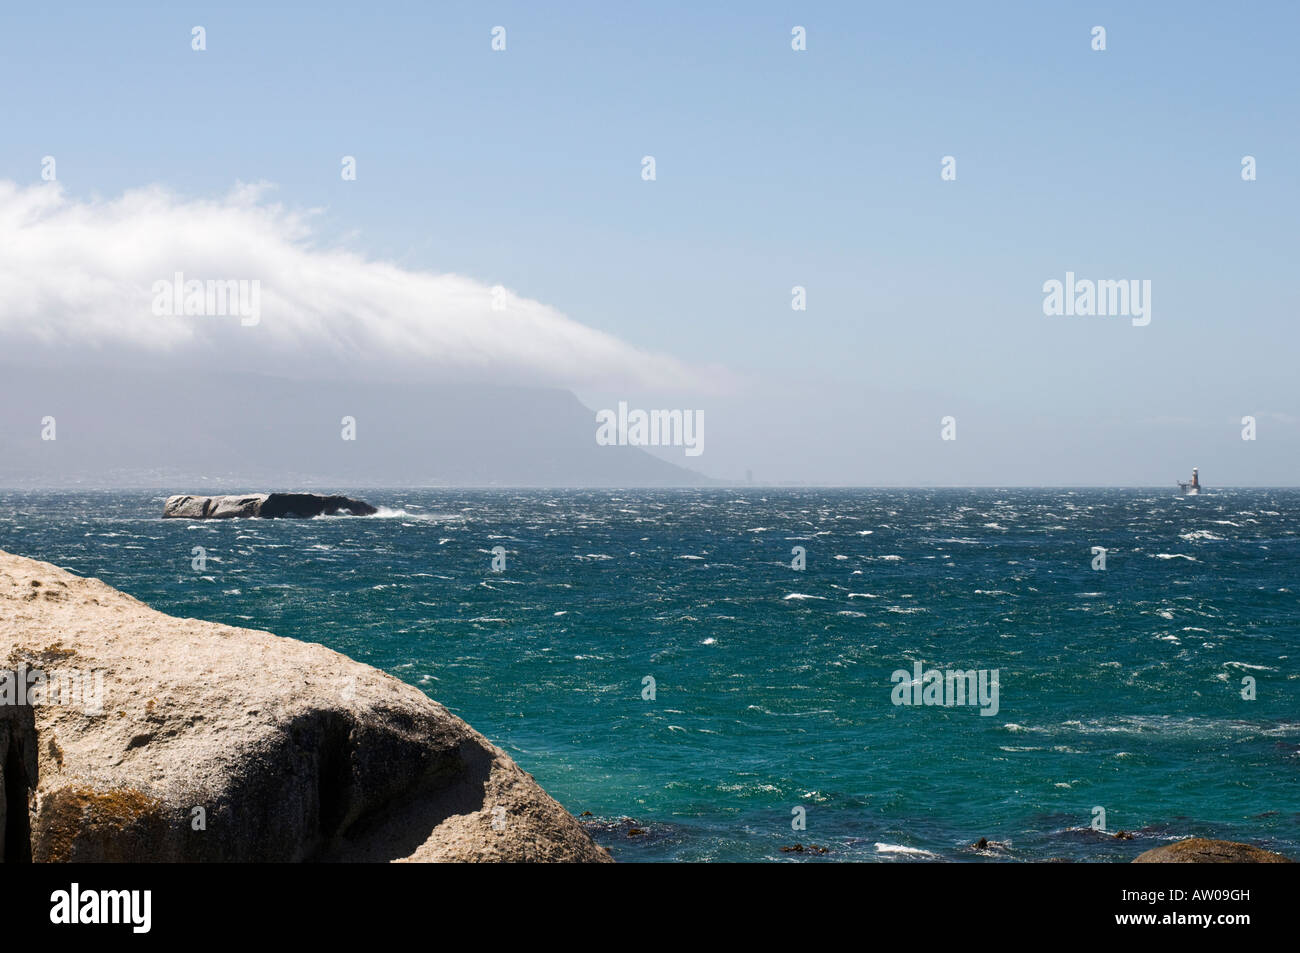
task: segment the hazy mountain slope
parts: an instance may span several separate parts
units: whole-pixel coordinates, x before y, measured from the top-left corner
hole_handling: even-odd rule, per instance
[[[25,487],[90,486],[172,486],[181,491],[213,486],[270,489],[313,486],[461,485],[621,486],[694,485],[712,482],[699,474],[655,457],[638,448],[597,446],[594,413],[565,390],[441,382],[418,385],[301,382],[257,376],[168,370],[44,369],[0,365],[0,485]],[[56,440],[41,440],[42,418],[55,417]],[[356,419],[356,440],[341,439],[343,417]]]

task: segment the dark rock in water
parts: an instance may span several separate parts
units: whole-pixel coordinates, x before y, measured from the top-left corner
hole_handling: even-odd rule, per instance
[[[1242,843],[1201,838],[1192,838],[1149,850],[1135,857],[1132,863],[1293,863],[1290,859],[1280,854]]]
[[[1115,839],[1128,840],[1133,840],[1135,836],[1133,833],[1122,830],[1117,832],[1113,835]]]
[[[781,846],[780,851],[787,853],[806,853],[825,854],[829,852],[829,849],[823,846],[812,844],[806,846],[801,843],[797,843],[792,846]]]
[[[378,512],[377,508],[365,502],[338,495],[325,495],[306,493],[268,493],[227,496],[202,496],[180,495],[168,497],[164,507],[163,518],[214,519],[239,518],[310,518],[315,516],[344,514],[358,516],[372,515]]]
[[[617,844],[620,848],[632,845],[641,846],[665,841],[683,843],[688,839],[683,827],[665,823],[645,823],[626,816],[613,819],[592,816],[588,811],[578,816],[583,827],[590,835],[609,845]]]
[[[325,496],[305,493],[273,493],[268,495],[261,507],[259,515],[264,518],[295,517],[310,517],[318,515],[334,515],[342,513],[357,516],[373,515],[378,512],[377,508],[365,502],[338,495]]]

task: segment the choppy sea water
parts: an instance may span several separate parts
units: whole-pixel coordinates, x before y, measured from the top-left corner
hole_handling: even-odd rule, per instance
[[[0,491],[0,547],[103,580],[161,610],[319,642],[422,688],[504,748],[622,861],[863,860],[891,862],[1026,860],[1126,861],[1147,848],[1193,834],[1244,840],[1300,856],[1300,714],[1296,660],[1300,578],[1300,490],[1226,489],[1187,499],[1164,490],[947,490],[366,491],[355,494],[385,508],[379,517],[217,522],[162,521],[163,492],[61,493]],[[978,706],[895,705],[893,672],[925,668],[998,670],[998,712],[982,716]],[[1135,834],[1120,840],[1091,829],[1099,806],[1110,830]],[[191,569],[196,545],[207,550],[206,572]],[[806,549],[806,570],[791,569],[795,546]],[[1106,547],[1106,570],[1093,570],[1095,546]],[[505,570],[491,570],[496,546],[505,547]],[[1247,676],[1255,680],[1256,699],[1241,697]],[[967,846],[983,836],[995,845],[981,852]],[[807,829],[791,829],[800,807]]]

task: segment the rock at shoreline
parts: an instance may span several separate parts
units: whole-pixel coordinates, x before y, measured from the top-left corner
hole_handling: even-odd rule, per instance
[[[29,831],[11,815],[34,785],[30,808],[30,856],[37,861],[610,861],[576,821],[500,749],[414,687],[321,646],[259,632],[162,614],[101,582],[0,551],[0,671],[40,672],[44,697],[0,713],[0,761],[7,807],[0,828],[21,840]],[[3,856],[19,858],[28,845],[6,839]]]
[[[1151,849],[1137,856],[1132,863],[1293,863],[1290,859],[1280,854],[1242,843],[1202,838],[1192,838]]]
[[[168,498],[164,506],[163,518],[212,519],[241,518],[310,518],[315,516],[344,514],[358,516],[372,515],[378,512],[377,508],[362,501],[339,495],[325,495],[306,493],[264,493],[260,494],[214,496],[175,495]]]

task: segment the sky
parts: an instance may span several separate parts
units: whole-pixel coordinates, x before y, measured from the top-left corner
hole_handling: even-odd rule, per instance
[[[1300,199],[1300,72],[1294,52],[1300,8],[1280,1],[1240,9],[1212,3],[562,3],[132,3],[5,6],[0,30],[0,361],[177,361],[314,377],[361,375],[541,383],[573,390],[592,411],[618,405],[699,409],[708,420],[706,452],[688,459],[675,447],[657,453],[718,479],[880,485],[1171,484],[1197,464],[1209,485],[1296,485],[1300,471],[1296,257]],[[138,304],[151,282],[176,266],[191,276],[260,278],[266,286],[263,322],[165,326]],[[1126,316],[1045,316],[1043,284],[1070,272],[1087,279],[1151,281],[1150,324],[1136,327]],[[340,176],[342,156],[356,157],[356,180]],[[55,157],[57,181],[42,181],[43,157]],[[1242,157],[1254,156],[1257,179],[1242,180]],[[489,305],[495,286],[509,295],[504,312]],[[1241,440],[1244,416],[1256,418],[1255,440]],[[206,50],[192,50],[192,27],[204,27]],[[794,287],[806,289],[806,310],[791,309]],[[493,27],[504,26],[506,49],[492,50]],[[806,50],[791,49],[794,27],[805,29]],[[955,158],[956,179],[941,178],[944,156]],[[643,179],[643,156],[655,157],[655,180]],[[1105,27],[1105,50],[1094,50],[1093,27]]]

